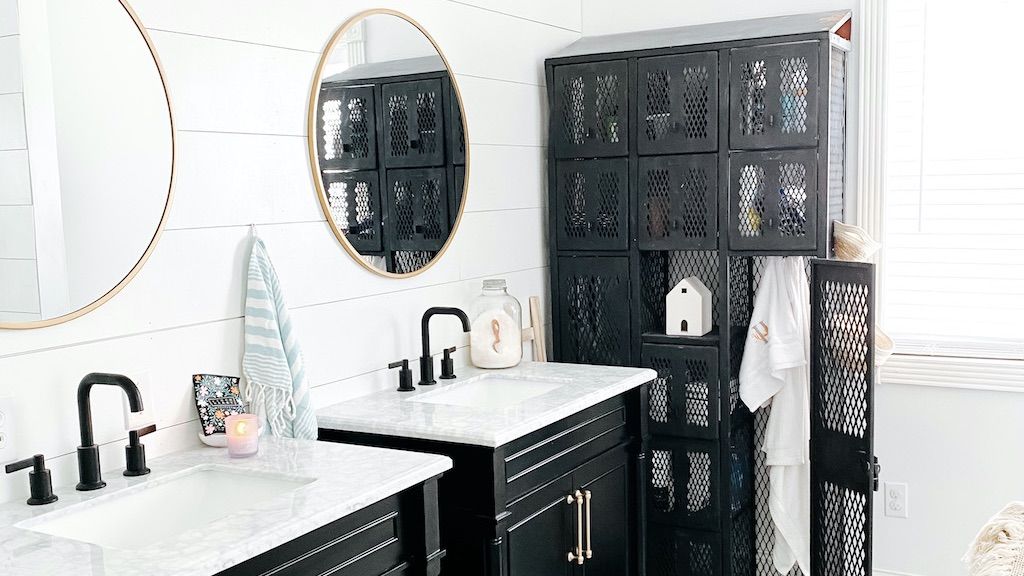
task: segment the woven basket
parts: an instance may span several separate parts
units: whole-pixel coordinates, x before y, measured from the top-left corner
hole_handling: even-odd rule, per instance
[[[843,223],[836,220],[833,225],[833,247],[835,255],[838,260],[863,262],[868,261],[882,246],[877,242],[863,229],[858,226]]]

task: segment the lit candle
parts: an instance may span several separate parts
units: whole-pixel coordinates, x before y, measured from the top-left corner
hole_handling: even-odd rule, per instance
[[[236,414],[225,419],[225,428],[229,455],[233,458],[240,458],[255,455],[258,451],[259,440],[258,433],[258,420],[255,414]]]

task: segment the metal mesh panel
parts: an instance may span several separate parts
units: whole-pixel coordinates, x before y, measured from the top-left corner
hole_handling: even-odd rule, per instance
[[[711,400],[710,387],[708,380],[708,364],[702,360],[691,359],[686,361],[685,384],[685,423],[689,426],[702,427],[706,428],[711,426],[709,404]]]
[[[754,570],[753,510],[748,509],[735,517],[731,525],[732,545],[729,557],[731,564],[731,576],[754,576]]]
[[[685,119],[683,131],[687,138],[696,139],[707,138],[709,130],[709,75],[707,67],[703,66],[696,67],[685,67],[682,71],[682,106]]]
[[[589,227],[586,217],[586,176],[581,172],[573,171],[564,174],[563,192],[565,199],[566,213],[564,223],[566,235],[571,238],[581,238],[586,236]]]
[[[766,176],[764,167],[756,164],[751,164],[742,167],[740,171],[738,200],[739,234],[743,237],[757,237],[762,235],[763,227],[763,219],[765,208]]]
[[[573,260],[569,259],[561,266],[563,335],[567,337],[561,352],[572,362],[605,365],[624,365],[629,357],[628,344],[628,315],[619,299],[628,295],[624,266],[620,277],[614,265],[604,270],[588,265],[596,259],[581,260],[571,267],[567,264]]]
[[[827,429],[857,438],[863,438],[867,430],[869,371],[868,355],[871,344],[868,340],[870,326],[868,321],[870,296],[868,286],[861,284],[842,283],[829,281],[822,284],[821,315],[819,343],[822,349],[820,372],[820,393],[823,397],[821,404],[823,412],[819,417]]]
[[[615,74],[599,75],[596,80],[595,112],[598,129],[598,139],[604,143],[617,143],[621,140],[619,127],[620,119],[619,85],[622,80]]]
[[[322,149],[323,159],[328,161],[337,159],[341,157],[342,147],[342,103],[340,99],[336,98],[332,98],[323,101],[321,105],[323,150]]]
[[[752,301],[752,296],[750,288],[751,258],[729,257],[729,300],[730,326],[739,327],[745,330],[749,326]],[[734,339],[739,339],[742,343],[743,337]]]
[[[681,280],[690,276],[697,276],[712,293],[712,323],[717,325],[719,321],[719,308],[718,303],[720,294],[719,285],[719,260],[717,251],[677,251],[668,253],[667,284],[662,293],[662,297]],[[661,330],[664,330],[664,313],[662,315]]]
[[[668,70],[663,69],[649,71],[647,75],[646,135],[649,140],[656,141],[662,138],[667,134],[671,119],[671,104],[670,87],[671,77]]]
[[[410,182],[406,180],[395,180],[392,191],[394,203],[395,235],[398,240],[412,240],[415,233],[414,200]]]
[[[597,235],[604,238],[616,238],[619,234],[620,227],[619,223],[622,216],[619,212],[619,197],[624,193],[617,172],[601,172],[598,179],[598,196],[600,201],[595,221]]]
[[[712,295],[712,323],[717,326],[719,319],[719,259],[716,251],[672,251],[670,252],[642,252],[640,261],[641,303],[641,329],[645,332],[665,333],[665,295],[682,279],[695,275],[708,287]]]
[[[864,494],[837,485],[830,482],[824,482],[821,495],[823,516],[821,530],[824,541],[819,557],[823,563],[823,573],[829,576],[869,576],[865,571],[867,553],[865,549],[865,538],[863,534],[869,512],[867,508],[867,499]]]
[[[667,522],[676,526],[718,530],[720,476],[717,442],[690,440],[673,440],[657,439],[652,442],[652,456],[649,460],[648,489],[648,508],[651,519],[660,522]]]
[[[670,361],[665,358],[656,357],[651,359],[651,366],[658,374],[657,378],[649,385],[649,416],[652,421],[665,424],[675,420],[676,416],[673,405],[672,396],[672,367]]]
[[[668,169],[649,169],[643,177],[646,177],[645,199],[646,203],[646,220],[645,225],[648,236],[652,238],[663,238],[668,236],[670,232],[672,209],[672,203],[671,199],[672,187]]]
[[[438,180],[430,178],[423,181],[420,190],[420,199],[422,203],[423,215],[423,237],[427,240],[446,240],[448,229],[445,220],[445,216],[442,209],[445,199]]]
[[[756,550],[756,576],[778,576],[772,561],[772,553],[775,543],[774,527],[768,506],[769,484],[769,471],[765,463],[765,454],[760,448],[764,443],[765,433],[770,412],[770,406],[759,409],[754,416],[755,443],[754,484],[754,519]],[[802,571],[795,565],[785,576],[803,576]]]
[[[563,109],[563,129],[567,140],[572,144],[581,145],[585,142],[585,135],[586,131],[584,122],[585,106],[585,82],[582,76],[565,77],[562,88],[563,96],[565,101]]]
[[[647,576],[719,576],[719,569],[720,543],[714,534],[677,530],[664,526],[653,526],[648,535]]]
[[[780,128],[783,134],[803,133],[807,131],[808,83],[809,62],[805,57],[794,57],[792,58],[782,58],[780,62],[781,92],[780,98],[781,124]]]
[[[701,238],[707,235],[707,205],[708,175],[703,169],[695,167],[687,170],[681,189],[682,212],[681,217],[681,233],[688,238]]]
[[[439,124],[439,105],[435,91],[424,91],[418,93],[416,98],[417,112],[417,130],[419,141],[419,154],[435,154],[440,140],[437,136]]]
[[[392,156],[400,157],[405,156],[410,152],[409,139],[408,94],[392,94],[388,100],[388,109],[389,117],[388,128],[390,135],[390,152]]]
[[[350,183],[345,181],[327,183],[327,195],[332,219],[339,230],[343,232],[347,233],[349,229],[349,191]]]
[[[767,73],[766,63],[763,59],[742,62],[740,75],[741,89],[740,131],[744,135],[759,135],[765,132]]]
[[[427,265],[435,256],[437,252],[429,251],[394,251],[394,264],[395,268],[394,272],[400,274],[411,273]]]
[[[360,97],[353,97],[348,100],[347,107],[348,121],[351,132],[350,141],[350,153],[353,158],[365,158],[369,157],[370,151],[370,137],[369,132],[370,128],[369,119],[367,113],[367,99]]]
[[[373,239],[376,235],[375,218],[375,213],[372,208],[370,196],[370,185],[366,182],[358,182],[355,186],[355,220],[358,226],[358,234],[360,238],[367,240]]]
[[[781,163],[779,167],[779,233],[784,236],[805,236],[807,220],[806,208],[807,194],[807,167],[801,163]]]

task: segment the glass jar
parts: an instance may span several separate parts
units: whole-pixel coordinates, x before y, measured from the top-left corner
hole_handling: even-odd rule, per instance
[[[495,369],[515,366],[522,360],[522,311],[520,303],[507,293],[507,285],[505,279],[491,279],[483,281],[483,292],[472,304],[468,313],[471,321],[470,350],[472,364],[480,368]]]

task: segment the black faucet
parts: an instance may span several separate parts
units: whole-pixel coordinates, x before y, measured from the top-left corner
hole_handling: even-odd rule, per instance
[[[420,369],[421,375],[419,384],[420,386],[437,384],[434,378],[434,366],[433,359],[430,352],[429,333],[429,322],[432,317],[436,315],[452,315],[457,317],[461,320],[464,332],[470,332],[470,323],[468,317],[465,312],[460,309],[452,307],[432,307],[425,312],[422,318],[421,327],[422,355],[420,359]]]
[[[143,402],[138,388],[132,380],[122,375],[99,373],[92,373],[85,376],[79,384],[77,395],[81,441],[81,445],[77,448],[78,464],[80,481],[75,488],[80,491],[96,490],[107,486],[101,476],[99,453],[99,447],[94,443],[90,398],[91,389],[95,385],[108,385],[120,387],[127,396],[131,412],[136,413],[143,411]],[[126,457],[128,464],[126,475],[138,475],[148,473],[145,463],[144,446],[138,441],[139,437],[155,430],[155,426],[150,426],[138,431],[133,431],[129,434],[130,443],[126,449]]]

